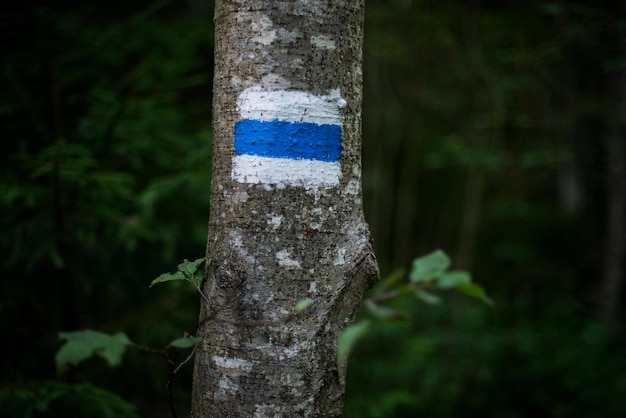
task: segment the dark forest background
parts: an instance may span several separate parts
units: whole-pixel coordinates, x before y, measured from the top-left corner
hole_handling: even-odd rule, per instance
[[[626,336],[623,295],[626,224],[626,13],[621,2],[367,0],[364,66],[363,159],[365,210],[383,276],[410,266],[412,260],[439,247],[451,255],[455,268],[468,269],[496,303],[493,308],[452,294],[435,307],[401,299],[394,303],[412,313],[411,321],[382,321],[356,348],[350,361],[345,417],[626,417]],[[161,357],[130,350],[119,368],[94,359],[59,377],[53,357],[60,346],[58,332],[90,328],[110,332],[125,331],[133,341],[161,347],[193,326],[198,316],[198,298],[191,288],[147,287],[152,280],[184,260],[203,257],[209,208],[213,23],[211,1],[168,1],[82,2],[63,0],[52,2],[17,2],[0,10],[1,75],[0,80],[0,415],[10,417],[169,417],[165,387],[168,371]],[[191,363],[175,381],[174,396],[181,416],[188,414]]]

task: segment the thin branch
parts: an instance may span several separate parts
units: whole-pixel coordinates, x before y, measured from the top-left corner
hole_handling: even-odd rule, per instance
[[[164,354],[167,359],[169,364],[170,364],[169,373],[168,379],[166,385],[166,389],[168,396],[168,401],[170,408],[171,413],[173,418],[177,418],[177,414],[174,402],[173,397],[172,385],[175,373],[174,367],[174,363],[175,357],[174,359],[170,359],[166,352]],[[174,357],[176,356],[177,352],[176,350]]]
[[[182,367],[192,359],[195,353],[197,346],[198,345],[194,346],[191,352],[187,358],[179,364],[173,372],[174,375],[176,375]]]
[[[143,345],[138,344],[133,342],[129,342],[128,345],[130,346],[146,352],[154,353],[163,355],[165,351],[164,349],[158,349],[151,347]]]
[[[192,277],[190,280],[190,281],[194,286],[198,292],[201,296],[204,301],[206,302],[208,307],[212,306],[211,305],[209,298],[205,295],[201,288],[195,281],[192,275]]]

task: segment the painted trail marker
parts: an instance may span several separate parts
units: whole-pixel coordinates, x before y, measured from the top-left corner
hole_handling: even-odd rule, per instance
[[[341,175],[340,158],[342,150],[342,121],[339,110],[346,105],[346,100],[342,99],[338,90],[334,90],[328,95],[314,95],[306,92],[281,90],[267,91],[257,86],[243,91],[238,98],[237,109],[242,119],[235,123],[234,141],[235,155],[232,161],[232,170],[231,175],[234,180],[243,183],[300,186],[309,189],[322,187],[329,188],[337,186]]]

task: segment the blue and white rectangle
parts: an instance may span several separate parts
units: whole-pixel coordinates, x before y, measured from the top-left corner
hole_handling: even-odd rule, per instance
[[[341,97],[338,90],[333,90],[330,95],[314,95],[306,92],[280,90],[268,91],[258,87],[254,87],[245,90],[238,98],[237,109],[242,119],[235,123],[234,141],[235,155],[232,161],[232,179],[243,183],[300,186],[308,189],[321,187],[328,188],[338,186],[341,175],[340,158],[342,150],[342,122],[339,110],[347,104]]]

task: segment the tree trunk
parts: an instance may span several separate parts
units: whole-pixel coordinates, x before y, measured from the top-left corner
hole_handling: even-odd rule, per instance
[[[608,162],[605,242],[604,275],[601,291],[600,312],[601,317],[606,325],[613,325],[617,318],[620,304],[621,293],[624,277],[624,259],[626,255],[626,135],[625,129],[626,121],[625,113],[626,109],[626,74],[616,74],[614,83],[616,96],[616,115],[612,122],[612,127],[607,139],[607,158]]]
[[[361,207],[360,127],[361,123],[363,0],[319,0],[280,2],[241,0],[223,0],[216,3],[215,69],[213,113],[214,142],[212,191],[204,289],[209,301],[203,300],[198,335],[204,339],[196,351],[191,417],[332,417],[341,415],[346,370],[336,364],[336,341],[340,332],[352,321],[364,291],[379,277]],[[314,303],[301,314],[290,315],[290,310],[302,299],[311,299]]]

